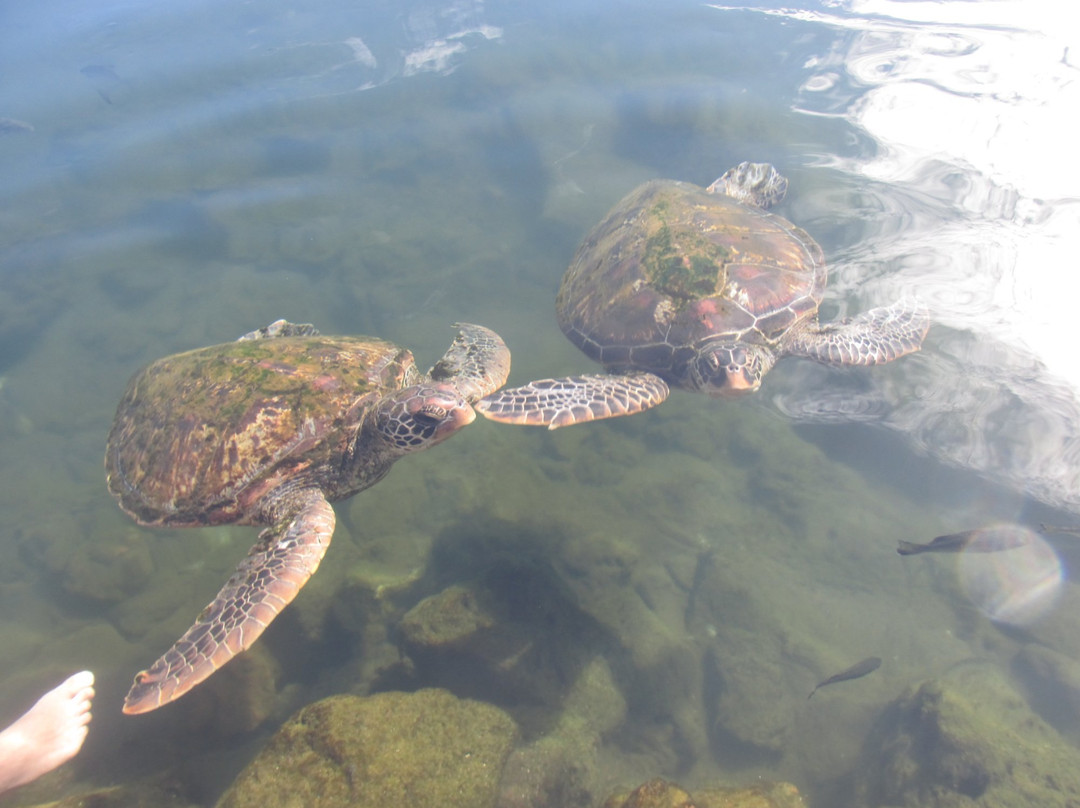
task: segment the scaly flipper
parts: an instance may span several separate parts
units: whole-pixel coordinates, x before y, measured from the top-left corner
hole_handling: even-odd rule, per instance
[[[449,382],[455,386],[463,398],[471,404],[505,384],[510,368],[511,355],[501,336],[482,326],[456,322],[459,332],[447,352],[428,372],[428,377],[435,382]]]
[[[533,381],[521,387],[506,389],[482,399],[475,404],[475,409],[489,419],[503,423],[546,426],[551,429],[574,424],[637,413],[662,403],[669,394],[669,386],[660,378],[650,373],[639,372],[622,375],[585,375]]]
[[[138,673],[125,701],[123,712],[129,714],[148,712],[179,698],[253,643],[270,623],[293,599],[317,568],[330,542],[335,526],[334,511],[320,490],[313,490],[300,497],[274,527],[262,531],[257,542],[212,602],[202,611],[194,624],[174,645],[147,670]]]
[[[810,322],[806,327],[791,334],[782,347],[786,354],[805,357],[828,364],[841,365],[873,365],[887,362],[919,350],[930,324],[926,309],[910,303],[899,302],[889,306],[876,308],[862,313],[844,322],[819,325]]]

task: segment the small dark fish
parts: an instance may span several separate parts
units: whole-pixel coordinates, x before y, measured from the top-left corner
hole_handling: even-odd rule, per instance
[[[849,680],[860,678],[869,674],[878,669],[883,661],[877,657],[869,657],[844,670],[829,677],[818,684],[808,696],[810,699],[818,689],[827,685]]]
[[[900,555],[909,555],[927,552],[960,552],[965,551],[986,553],[1003,551],[1023,546],[1030,542],[1031,534],[1027,529],[1014,525],[995,526],[939,536],[926,544],[919,544],[899,540],[897,551]]]

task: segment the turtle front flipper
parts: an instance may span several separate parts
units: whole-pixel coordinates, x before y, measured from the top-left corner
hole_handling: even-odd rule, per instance
[[[263,531],[249,553],[211,603],[201,612],[196,621],[174,645],[147,670],[138,673],[124,703],[123,712],[129,715],[148,712],[177,699],[208,677],[234,657],[251,646],[269,624],[292,600],[318,567],[330,542],[335,524],[334,512],[321,491],[311,491],[299,497],[274,526]]]
[[[669,395],[669,387],[661,378],[650,373],[641,372],[622,375],[584,375],[534,381],[520,387],[502,390],[478,401],[474,408],[487,418],[502,423],[546,426],[551,429],[574,424],[637,413],[662,403]]]
[[[928,312],[920,306],[904,302],[899,302],[889,306],[876,308],[860,314],[844,322],[819,325],[810,322],[803,328],[792,332],[783,346],[784,353],[808,358],[828,364],[841,365],[873,365],[887,362],[919,350],[930,324]]]
[[[432,381],[450,383],[457,389],[463,398],[471,404],[504,385],[509,374],[511,357],[509,350],[500,336],[491,330],[481,326],[464,323],[456,323],[459,333],[443,357],[429,370],[428,375]]]

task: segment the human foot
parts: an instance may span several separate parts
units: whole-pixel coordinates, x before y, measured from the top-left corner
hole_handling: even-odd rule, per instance
[[[73,675],[55,688],[46,693],[23,715],[0,733],[0,793],[27,783],[48,772],[70,759],[79,751],[86,737],[91,716],[90,708],[94,693],[93,687],[94,677],[91,671],[83,671]]]

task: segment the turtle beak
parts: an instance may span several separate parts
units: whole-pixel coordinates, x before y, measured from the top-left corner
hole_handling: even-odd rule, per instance
[[[440,442],[476,419],[476,413],[455,388],[448,385],[422,385],[404,389],[390,399],[386,406],[381,407],[376,427],[387,442],[395,446],[403,454],[428,447]]]
[[[419,420],[428,419],[435,425],[431,440],[432,444],[440,442],[475,420],[476,414],[473,409],[452,386],[440,385],[436,388],[426,391],[421,404],[414,414]]]
[[[754,392],[760,387],[761,379],[752,375],[747,367],[743,366],[737,366],[733,367],[729,367],[725,375],[726,379],[726,383],[722,392],[728,392],[735,394]]]
[[[472,407],[462,401],[455,406],[448,408],[442,405],[434,406],[430,412],[428,406],[423,407],[418,414],[422,417],[429,417],[437,422],[433,438],[433,442],[439,442],[463,427],[472,423],[476,419],[476,414]]]
[[[697,368],[700,379],[700,389],[714,397],[731,397],[753,392],[759,389],[763,375],[771,365],[771,354],[751,346],[739,344],[719,344],[704,353],[698,362]]]

